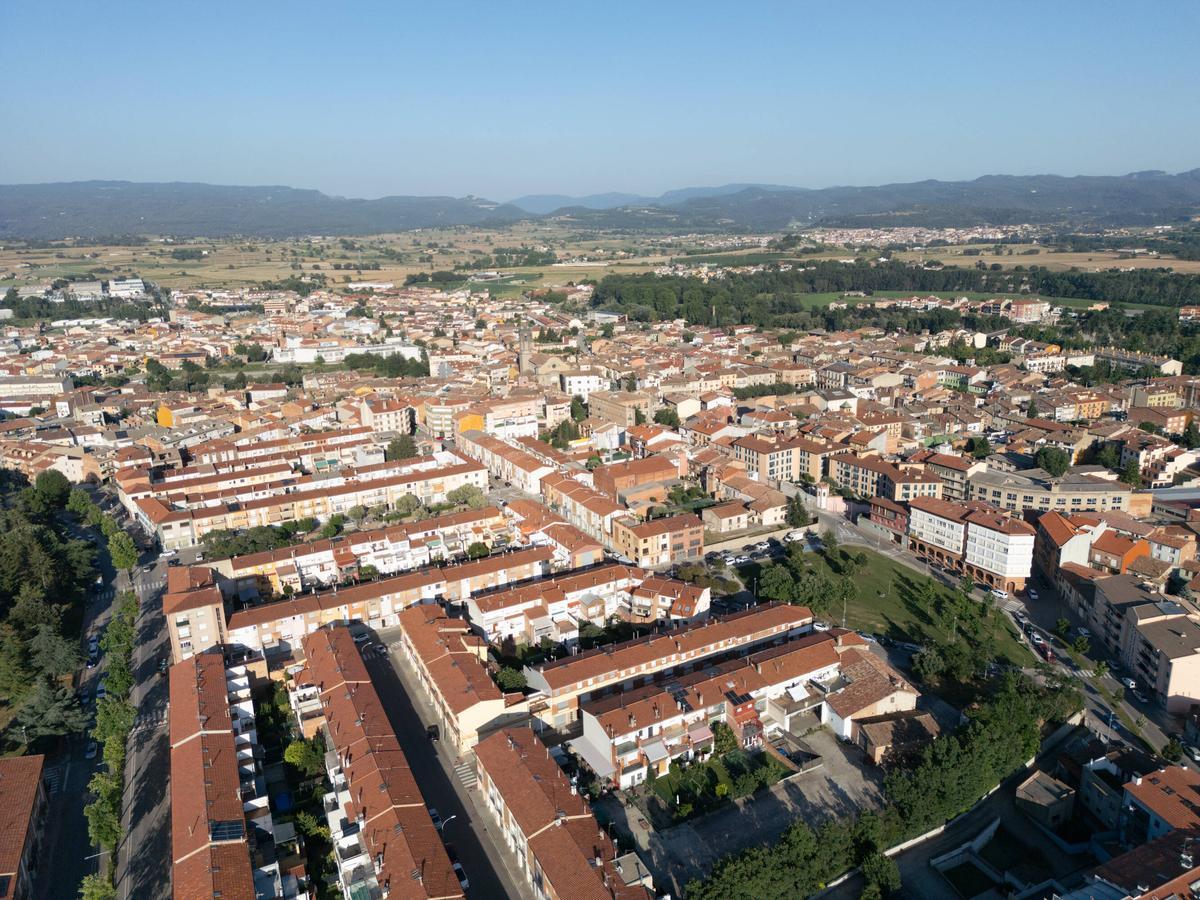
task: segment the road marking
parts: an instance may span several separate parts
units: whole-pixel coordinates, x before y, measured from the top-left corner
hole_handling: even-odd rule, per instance
[[[455,773],[464,788],[469,791],[474,789],[478,783],[477,770],[472,757],[471,759],[465,759],[454,766]]]

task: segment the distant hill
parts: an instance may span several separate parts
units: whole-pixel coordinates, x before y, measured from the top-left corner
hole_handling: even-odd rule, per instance
[[[764,231],[812,225],[873,226],[965,226],[979,224],[1043,223],[1125,225],[1168,223],[1200,214],[1200,168],[1177,174],[1151,171],[1119,176],[988,176],[961,182],[928,181],[867,187],[798,188],[740,184],[672,190],[652,199],[617,193],[574,198],[563,195],[529,195],[504,204],[473,197],[389,197],[373,200],[349,199],[289,187],[240,187],[182,183],[86,182],[0,186],[0,239],[90,237],[135,233],[176,235],[182,237],[236,235],[282,237],[311,234],[337,235],[366,234],[450,225],[498,225],[547,215],[585,227],[621,229]]]
[[[1047,223],[1130,225],[1168,222],[1200,214],[1200,168],[1175,175],[1159,172],[1142,172],[1121,176],[987,176],[964,182],[927,181],[869,187],[837,187],[815,190],[754,186],[728,193],[689,196],[676,203],[655,203],[589,212],[572,207],[555,213],[594,227],[696,229],[719,227],[750,230],[772,230],[815,224],[872,227],[907,225],[954,227],[978,224]]]
[[[604,210],[630,206],[669,206],[695,198],[712,197],[735,193],[751,188],[786,191],[801,190],[784,186],[748,184],[743,183],[711,187],[695,187],[671,190],[656,197],[614,192],[573,197],[559,194],[529,195],[510,200],[509,204],[531,213],[542,215],[573,208]]]
[[[310,234],[336,235],[377,233],[443,225],[472,225],[509,222],[528,217],[522,210],[476,198],[394,196],[373,200],[335,198],[317,191],[275,186],[267,187],[220,186],[195,183],[146,183],[95,181],[83,182],[0,186],[0,238],[22,237],[48,239],[76,236],[91,237],[133,233],[176,235],[182,237],[238,235],[280,237]]]

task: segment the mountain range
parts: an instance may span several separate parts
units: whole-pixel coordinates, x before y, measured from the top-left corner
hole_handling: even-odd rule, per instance
[[[261,187],[225,186],[181,182],[159,183],[96,181],[0,186],[0,239],[52,239],[147,234],[183,237],[335,235],[367,234],[452,225],[498,226],[527,219],[553,219],[582,228],[611,229],[770,231],[799,226],[962,226],[1027,222],[1075,225],[1134,225],[1165,224],[1200,215],[1200,168],[1176,174],[1150,170],[1121,176],[989,175],[969,181],[927,181],[876,186],[808,189],[775,185],[743,184],[679,189],[654,197],[617,193],[584,196],[528,195],[503,204],[475,197],[393,196],[371,200],[334,197],[317,191],[279,186]]]

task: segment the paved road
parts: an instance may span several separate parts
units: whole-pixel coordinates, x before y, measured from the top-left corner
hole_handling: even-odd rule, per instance
[[[119,848],[116,883],[119,898],[169,898],[171,891],[170,873],[171,867],[169,805],[169,751],[167,729],[167,679],[158,672],[158,658],[168,650],[162,602],[166,565],[160,561],[150,573],[136,573],[136,582],[141,603],[133,661],[135,684],[131,697],[137,711],[137,719],[129,741],[123,821],[125,835]],[[119,590],[127,587],[123,573],[118,580]]]
[[[445,742],[430,742],[425,735],[425,725],[435,721],[435,717],[413,675],[398,654],[394,652],[385,657],[367,658],[367,666],[413,773],[428,804],[438,810],[444,822],[443,840],[453,845],[471,883],[469,894],[476,897],[525,899],[532,896],[523,879],[517,875],[514,861],[485,810],[475,808],[475,790],[474,757],[455,758]],[[379,632],[381,641],[396,640],[396,630]]]

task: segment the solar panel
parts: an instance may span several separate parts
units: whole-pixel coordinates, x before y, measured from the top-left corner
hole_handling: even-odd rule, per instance
[[[218,821],[214,820],[209,822],[210,832],[210,841],[222,841],[239,840],[243,838],[245,833],[244,820],[224,820]]]

